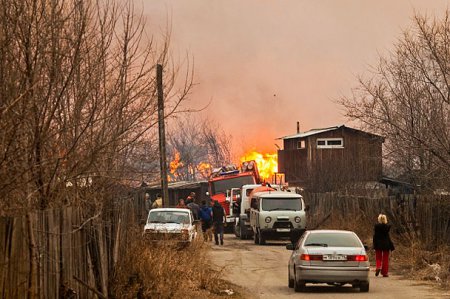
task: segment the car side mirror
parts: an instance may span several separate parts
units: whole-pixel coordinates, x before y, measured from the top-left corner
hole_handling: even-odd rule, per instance
[[[306,205],[304,209],[305,212],[310,210],[310,206],[308,205]]]
[[[294,250],[295,249],[294,244],[290,243],[288,244],[286,244],[286,249],[289,250]]]

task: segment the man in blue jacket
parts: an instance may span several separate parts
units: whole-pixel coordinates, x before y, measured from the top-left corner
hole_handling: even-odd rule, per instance
[[[205,200],[202,201],[202,206],[199,211],[198,214],[200,220],[201,220],[203,236],[205,241],[212,241],[212,234],[211,230],[212,226],[212,211],[211,207],[208,206]]]

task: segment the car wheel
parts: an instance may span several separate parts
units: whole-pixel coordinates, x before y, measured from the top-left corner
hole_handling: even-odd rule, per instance
[[[294,279],[294,288],[295,292],[304,292],[306,287],[306,284],[304,280],[298,280],[295,276]]]
[[[291,276],[289,266],[288,267],[288,286],[289,288],[293,288],[294,286],[294,279],[291,278]]]
[[[368,281],[364,281],[362,282],[361,282],[359,286],[360,290],[360,292],[368,292],[369,290],[369,283]]]

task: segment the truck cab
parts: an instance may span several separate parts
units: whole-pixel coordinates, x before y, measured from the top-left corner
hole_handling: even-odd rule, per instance
[[[277,191],[265,191],[252,194],[250,200],[250,225],[253,232],[255,244],[263,245],[268,240],[290,240],[294,245],[306,229],[306,214],[304,202],[302,196],[293,192]]]
[[[246,184],[248,185],[243,185],[240,191],[240,200],[239,200],[237,213],[235,213],[236,219],[235,217],[234,230],[235,235],[241,239],[247,239],[253,237],[253,231],[250,225],[250,195],[253,190],[258,187],[261,187],[261,184]]]

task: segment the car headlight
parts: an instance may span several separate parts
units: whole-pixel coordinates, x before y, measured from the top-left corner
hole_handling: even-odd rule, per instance
[[[265,218],[265,222],[268,223],[270,223],[272,221],[271,216],[270,218],[269,216]]]
[[[296,223],[300,223],[301,221],[301,217],[297,216],[294,218],[294,220]]]

